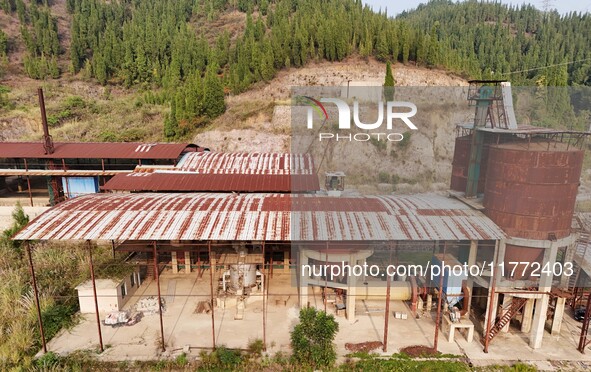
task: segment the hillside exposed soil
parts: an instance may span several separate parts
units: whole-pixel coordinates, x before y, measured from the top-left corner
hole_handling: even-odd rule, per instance
[[[346,142],[310,143],[316,139],[294,137],[291,126],[294,119],[290,104],[292,88],[307,86],[347,86],[348,81],[352,84],[382,85],[385,75],[385,64],[372,59],[351,58],[340,63],[319,62],[303,68],[281,71],[274,80],[266,84],[262,84],[247,92],[227,99],[228,111],[214,122],[208,130],[195,136],[194,142],[218,151],[278,151],[311,152],[321,173],[330,170],[346,170],[349,185],[353,185],[361,191],[376,192],[415,192],[429,190],[442,190],[448,188],[456,125],[465,121],[473,114],[466,104],[461,107],[449,106],[464,103],[466,80],[439,70],[433,70],[406,65],[394,65],[394,75],[398,87],[429,106],[429,110],[418,113],[419,130],[412,133],[409,144],[402,149],[393,144],[385,146],[370,143],[354,144]],[[443,88],[423,89],[411,93],[412,87],[458,87],[447,90]],[[451,103],[442,101],[443,96],[455,95]]]

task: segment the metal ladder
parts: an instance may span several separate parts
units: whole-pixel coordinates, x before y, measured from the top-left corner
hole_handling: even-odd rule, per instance
[[[589,239],[591,238],[587,232],[581,232],[575,248],[575,257],[577,257],[584,262],[586,253],[589,243]],[[572,293],[577,285],[581,269],[580,265],[577,262],[574,258],[572,262],[574,275],[569,278],[568,285],[568,291]]]
[[[513,297],[511,303],[508,308],[497,322],[491,327],[490,331],[486,337],[488,339],[489,343],[510,321],[523,307],[526,303],[528,299],[527,298]]]

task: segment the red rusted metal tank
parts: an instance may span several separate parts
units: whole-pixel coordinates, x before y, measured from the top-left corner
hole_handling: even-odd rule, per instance
[[[472,135],[457,137],[455,141],[454,155],[452,162],[452,171],[450,189],[456,191],[465,192],[466,190],[471,149]],[[479,181],[477,191],[479,193],[483,193],[484,191],[489,144],[488,138],[485,137],[485,143],[483,147],[481,162]]]
[[[558,239],[569,236],[583,159],[583,151],[564,143],[543,141],[545,142],[528,142],[510,143],[490,146],[483,203],[486,215],[490,218],[510,236],[538,240]]]
[[[541,248],[524,247],[508,244],[506,246],[504,261],[504,276],[509,279],[519,280],[539,278],[542,266],[535,272],[533,277],[531,277],[532,271],[536,270],[538,267],[530,264],[536,262],[542,264],[545,249]],[[511,263],[525,262],[528,264],[513,264]]]

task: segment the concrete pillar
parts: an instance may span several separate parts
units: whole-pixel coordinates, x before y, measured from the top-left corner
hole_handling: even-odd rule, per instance
[[[485,313],[484,323],[483,328],[485,334],[486,332],[486,328],[488,320],[488,308],[492,306],[491,317],[491,328],[497,316],[498,304],[499,294],[495,293],[493,297],[492,302],[491,304],[491,300],[490,295],[487,296],[487,310]]]
[[[355,319],[355,311],[356,295],[356,291],[357,279],[355,275],[349,275],[347,278],[347,286],[348,286],[347,290],[346,305],[345,303],[346,309],[347,319],[352,323]]]
[[[487,303],[483,327],[483,333],[486,333],[489,316],[489,309],[491,309],[490,315],[491,323],[490,321],[491,326],[492,326],[496,318],[498,302],[498,293],[495,292],[492,300],[490,294],[493,286],[495,286],[502,281],[497,277],[501,274],[498,268],[498,262],[504,261],[505,247],[505,240],[503,239],[496,242],[495,249],[494,257],[496,257],[495,264],[494,268],[492,270],[488,288]]]
[[[171,253],[172,261],[172,271],[174,274],[178,273],[178,264],[177,253],[176,251],[172,251]]]
[[[503,239],[499,241],[498,245],[498,249],[497,262],[495,262],[495,267],[497,267],[502,261],[503,263],[505,259],[506,247],[506,241],[507,240]],[[502,281],[501,276],[503,273],[499,270],[498,269],[494,276],[496,279],[496,285],[500,285]],[[507,273],[507,268],[505,265],[505,273]]]
[[[308,258],[304,255],[303,249],[299,248],[297,271],[296,275],[298,275],[299,283],[299,305],[301,309],[307,307],[308,301],[308,278],[302,275],[301,271],[303,266],[308,264]]]
[[[347,290],[346,309],[347,319],[351,322],[355,320],[355,315],[356,293],[356,289],[355,285],[350,285]]]
[[[288,250],[286,251],[284,251],[284,255],[283,272],[285,273],[289,273],[290,271],[290,266],[289,268],[290,260],[290,251]]]
[[[530,334],[530,347],[537,349],[541,348],[542,344],[545,327],[548,306],[549,304],[549,295],[543,293],[541,299],[536,300],[535,311],[532,322],[532,326]],[[547,263],[550,268],[552,268],[555,261],[557,250],[557,246],[551,243],[550,248],[545,249],[542,265],[543,268]],[[551,292],[552,278],[554,277],[550,274],[541,272],[539,282],[539,291],[544,292]]]
[[[190,273],[191,271],[191,259],[190,250],[189,252],[188,250],[184,252],[185,262],[185,273]]]
[[[474,240],[473,240],[471,241],[470,242],[470,247],[468,261],[467,263],[469,267],[476,264],[477,251],[478,247],[478,241]],[[468,276],[467,284],[468,290],[469,288],[470,297],[468,301],[467,312],[468,316],[469,316],[471,308],[474,279],[472,277]]]
[[[210,258],[210,270],[213,270],[214,275],[215,274],[217,270],[217,260],[215,256],[216,255],[212,253],[212,256]]]
[[[533,317],[531,330],[530,333],[530,347],[537,349],[541,348],[542,344],[543,336],[545,329],[545,325],[547,310],[549,303],[549,295],[542,295],[542,298],[536,300],[534,317]]]
[[[526,333],[531,331],[531,329],[535,299],[528,299],[522,311],[521,331]]]
[[[513,300],[513,296],[506,294],[504,294],[504,298],[502,307],[503,309],[503,313],[498,316],[503,316],[509,309]],[[505,333],[509,332],[510,325],[509,321],[502,329],[501,331]]]
[[[552,323],[551,332],[552,335],[558,335],[560,334],[561,326],[564,314],[565,302],[565,298],[559,297],[556,299],[556,303],[554,315]]]

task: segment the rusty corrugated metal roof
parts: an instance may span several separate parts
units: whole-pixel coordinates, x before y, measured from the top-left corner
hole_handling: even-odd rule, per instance
[[[35,219],[15,236],[16,240],[136,240],[141,241],[164,240],[315,241],[453,240],[482,240],[499,239],[506,236],[489,218],[456,200],[436,195],[353,197],[334,197],[310,195],[278,194],[227,194],[193,193],[189,194],[171,193],[142,193],[138,194],[95,194],[76,198],[57,205]]]
[[[234,153],[195,152],[185,154],[177,166],[169,169],[159,169],[151,167],[137,167],[133,173],[117,175],[107,182],[101,189],[109,191],[161,191],[196,192],[204,191],[223,192],[233,191],[240,192],[295,192],[316,191],[320,189],[318,177],[314,172],[314,164],[311,154],[270,153]]]
[[[316,191],[320,189],[318,177],[314,174],[295,175],[283,174],[204,174],[173,172],[166,172],[148,173],[136,173],[118,174],[108,181],[101,189],[108,191],[120,191],[197,192],[205,191],[220,192],[297,192]]]
[[[274,153],[240,152],[221,153],[217,152],[201,152],[186,154],[178,164],[177,170],[181,171],[198,173],[203,174],[253,174],[276,175],[314,174],[314,166],[312,156],[308,154]]]
[[[171,159],[176,160],[185,150],[194,151],[198,149],[197,145],[184,143],[180,144],[174,143],[130,143],[116,142],[108,143],[80,142],[76,143],[60,142],[54,143],[55,150],[53,154],[46,155],[44,149],[42,142],[5,142],[0,144],[0,158],[67,159],[77,158],[86,159]]]

